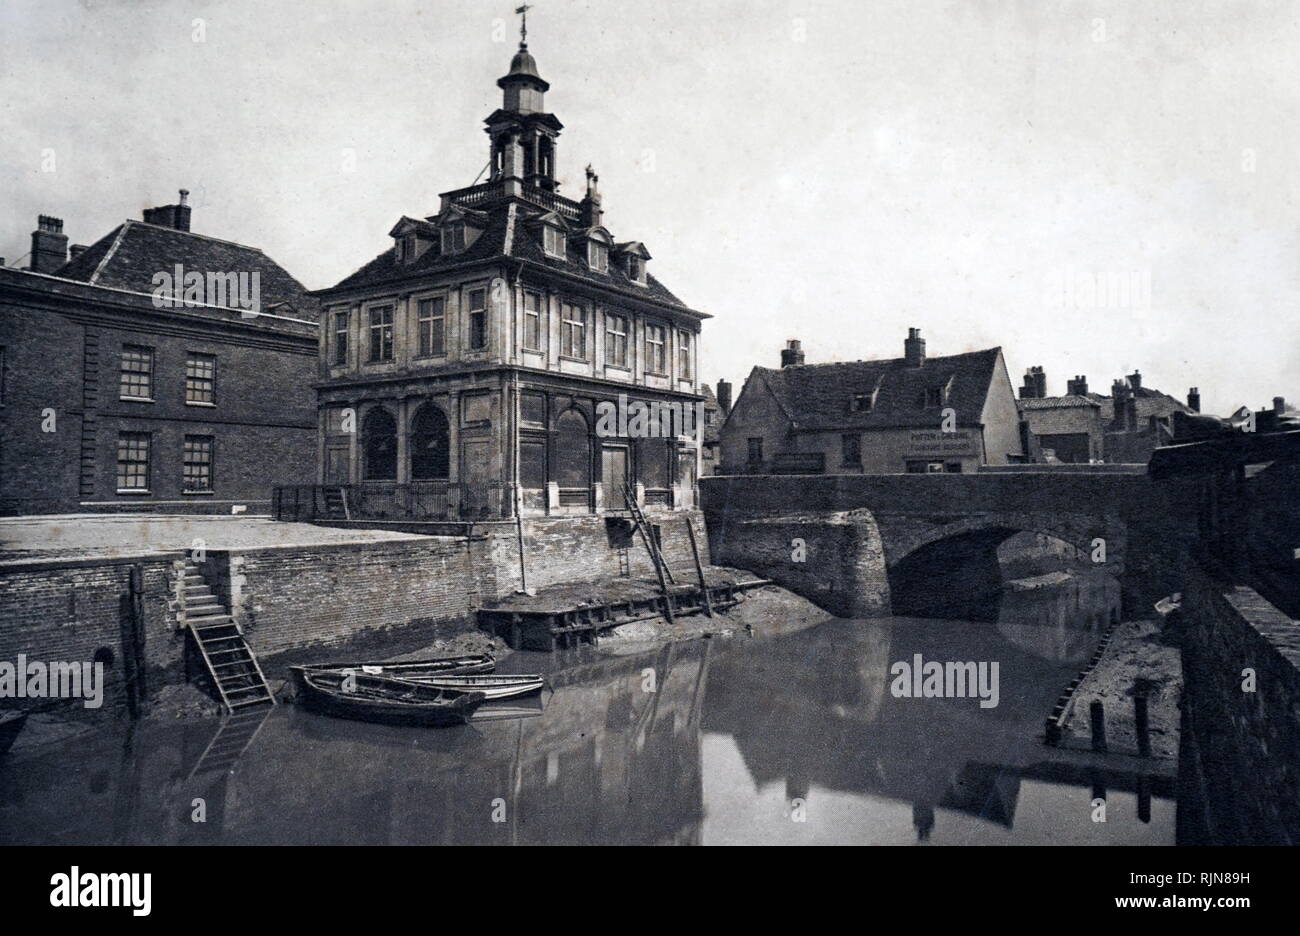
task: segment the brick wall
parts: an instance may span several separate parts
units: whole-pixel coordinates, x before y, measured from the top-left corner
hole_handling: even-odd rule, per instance
[[[1300,845],[1300,624],[1283,614],[1247,587],[1218,587],[1202,576],[1191,578],[1179,621],[1185,679],[1183,753],[1180,760],[1179,839],[1204,844]],[[1255,692],[1243,691],[1244,669],[1255,671]]]
[[[272,655],[319,645],[337,644],[367,632],[420,623],[432,626],[465,619],[475,604],[476,582],[465,539],[452,537],[430,537],[415,540],[323,545],[209,553],[204,572],[220,597],[244,628],[250,644],[258,655]]]
[[[173,564],[179,556],[169,555],[125,560],[35,561],[7,564],[0,573],[0,660],[15,662],[19,653],[44,662],[91,661],[96,651],[104,647],[112,652],[113,664],[105,667],[106,686],[104,711],[123,701],[123,600],[130,592],[131,567],[138,564],[143,570],[144,653],[147,683],[152,690],[181,671],[183,643],[175,628],[175,612],[168,606],[172,596]],[[34,703],[5,699],[4,706]]]
[[[620,576],[619,547],[625,544],[631,577],[654,577],[654,570],[640,536],[623,524],[610,524],[603,516],[584,516],[533,518],[524,519],[525,551],[529,588],[537,588],[560,583],[592,581]],[[477,526],[475,531],[486,530],[473,546],[484,601],[514,592],[520,585],[518,535],[514,522]],[[694,526],[702,564],[709,565],[710,555],[702,514],[698,511],[649,510],[645,511],[648,522],[659,527],[660,544],[666,562],[680,581],[695,580],[694,561],[685,525],[689,517]]]

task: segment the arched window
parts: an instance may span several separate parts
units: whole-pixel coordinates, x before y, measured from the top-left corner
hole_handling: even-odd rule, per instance
[[[449,425],[447,417],[439,407],[427,402],[417,410],[411,424],[410,451],[410,476],[412,480],[445,480],[449,478]]]
[[[397,444],[396,421],[390,413],[381,407],[374,407],[364,417],[362,428],[362,439],[364,459],[363,479],[368,480],[397,480]]]
[[[560,416],[557,423],[556,458],[556,479],[561,488],[589,488],[591,477],[589,428],[585,417],[577,409],[569,409]]]

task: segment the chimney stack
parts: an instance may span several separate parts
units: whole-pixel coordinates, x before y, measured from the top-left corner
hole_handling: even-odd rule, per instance
[[[717,382],[716,391],[716,398],[722,418],[725,420],[728,416],[730,412],[732,403],[732,387],[731,382],[721,379]]]
[[[67,262],[67,252],[68,238],[63,232],[63,223],[62,219],[44,215],[38,215],[38,228],[31,235],[32,240],[30,270],[39,273],[52,273]]]
[[[1126,401],[1129,389],[1122,379],[1115,379],[1112,384],[1113,420],[1121,430],[1127,421],[1126,409],[1127,411]]]
[[[920,337],[920,330],[916,328],[909,328],[907,337],[904,344],[904,356],[907,367],[918,367],[924,364],[926,354],[926,341]]]
[[[1134,373],[1128,376],[1129,385],[1133,391],[1141,390],[1141,372],[1135,369]]]
[[[1277,415],[1283,415],[1286,411],[1286,405],[1284,397],[1278,396],[1273,397],[1273,412]]]
[[[1073,379],[1067,382],[1067,395],[1088,396],[1088,387],[1086,375],[1076,375]]]
[[[603,217],[602,199],[597,187],[598,177],[589,164],[586,168],[587,187],[585,196],[580,203],[580,222],[584,228],[601,226]]]
[[[1047,394],[1046,383],[1046,376],[1042,366],[1036,366],[1034,369],[1034,377],[1037,396],[1040,399],[1046,398]]]
[[[146,223],[188,232],[190,231],[191,209],[187,202],[189,191],[182,188],[179,192],[179,202],[175,204],[144,209],[142,220]]]
[[[1187,396],[1187,404],[1188,408],[1195,412],[1199,413],[1201,409],[1201,403],[1199,391],[1197,387],[1190,387]]]
[[[782,368],[804,364],[805,357],[801,347],[801,340],[791,339],[786,342],[786,348],[781,351],[781,366]]]

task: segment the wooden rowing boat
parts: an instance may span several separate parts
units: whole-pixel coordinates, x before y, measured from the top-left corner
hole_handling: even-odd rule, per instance
[[[369,675],[421,680],[440,675],[457,675],[491,673],[495,670],[496,663],[494,658],[487,654],[466,654],[453,656],[413,661],[383,661],[337,662],[302,664],[301,669],[316,671],[337,671],[348,669]]]
[[[291,667],[297,689],[297,699],[309,710],[336,717],[398,725],[441,726],[463,724],[486,699],[483,692],[429,686],[409,681],[355,671]]]
[[[405,676],[399,677],[405,681],[417,682],[423,685],[462,690],[483,692],[488,701],[519,697],[539,693],[544,686],[544,678],[539,675],[495,675],[444,675],[414,678]]]

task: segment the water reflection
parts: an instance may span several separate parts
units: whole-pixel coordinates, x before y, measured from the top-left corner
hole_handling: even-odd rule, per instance
[[[462,728],[435,730],[388,727],[329,719],[284,706],[247,718],[154,725],[120,734],[104,733],[0,764],[0,837],[9,842],[172,843],[454,844],[812,842],[1172,842],[1174,825],[1168,780],[1144,781],[1064,761],[1036,740],[1045,712],[1096,641],[1098,615],[1108,598],[1086,589],[1006,595],[998,625],[900,618],[828,622],[800,633],[772,639],[702,640],[624,657],[582,652],[511,656],[503,670],[547,672],[549,687],[542,709],[491,712]],[[895,699],[889,691],[889,665],[919,652],[928,659],[1000,662],[1000,704],[983,710],[976,699]],[[1092,823],[1089,806],[1099,791],[1108,801],[1107,823]]]

